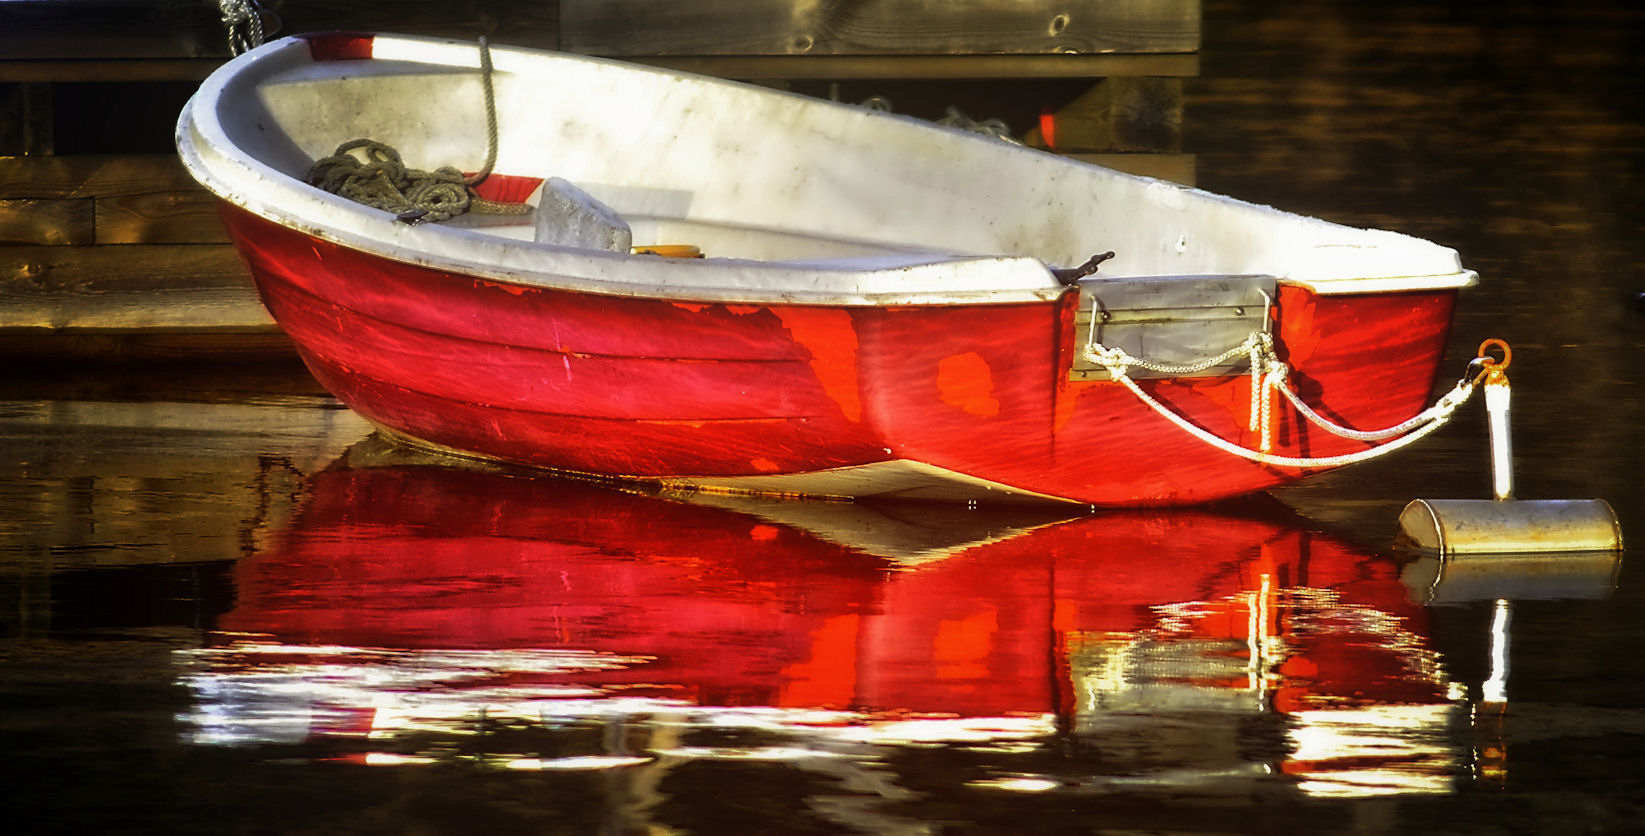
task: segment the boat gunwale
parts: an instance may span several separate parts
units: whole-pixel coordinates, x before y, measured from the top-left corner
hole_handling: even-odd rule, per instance
[[[236,59],[204,81],[179,118],[176,140],[185,167],[210,191],[229,204],[280,226],[388,261],[525,287],[554,289],[613,296],[699,302],[866,307],[1046,303],[1069,292],[1042,259],[1024,255],[934,255],[930,251],[777,261],[736,258],[668,259],[506,239],[477,230],[437,224],[405,225],[384,212],[314,188],[250,153],[232,140],[221,118],[226,94],[235,86],[255,87],[285,69],[315,63],[305,38],[295,37],[272,42]],[[1476,283],[1477,273],[1459,268],[1455,273],[1332,279],[1316,282],[1278,277],[1323,295],[1462,288]],[[393,57],[437,66],[478,69],[478,55],[469,43],[456,40],[377,34],[373,46],[396,44],[415,53],[415,58]],[[503,64],[540,55],[619,67],[628,71],[675,77],[687,74],[582,56],[498,47],[497,54]],[[921,127],[957,134],[956,141],[998,142],[922,122]],[[1231,203],[1287,215],[1220,195],[1208,195]],[[958,278],[970,286],[942,288],[942,280]],[[617,276],[623,272],[640,272],[644,282]],[[723,280],[731,272],[743,277],[739,283]],[[1291,216],[1348,229],[1321,219]],[[1116,177],[1146,180],[1106,169]],[[1067,166],[1090,165],[1065,158]],[[548,266],[530,263],[551,257]],[[744,86],[717,78],[713,83]]]

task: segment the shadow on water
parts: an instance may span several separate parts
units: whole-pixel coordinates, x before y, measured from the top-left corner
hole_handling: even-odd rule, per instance
[[[485,470],[436,467],[383,450],[364,423],[296,375],[270,370],[223,383],[212,375],[74,379],[11,373],[0,393],[0,741],[14,810],[45,815],[36,832],[1406,832],[1632,831],[1645,797],[1634,766],[1645,729],[1637,568],[1610,558],[1440,563],[1388,551],[1398,510],[1410,497],[1489,496],[1484,420],[1477,411],[1400,456],[1347,469],[1260,500],[1216,509],[1077,517],[646,495]],[[1456,246],[1482,283],[1464,294],[1451,345],[1457,372],[1485,336],[1511,341],[1521,495],[1609,498],[1630,535],[1640,528],[1643,314],[1630,307],[1641,279],[1642,15],[1625,7],[1506,2],[1476,13],[1411,3],[1362,7],[1312,1],[1278,10],[1206,0],[1202,76],[1187,82],[1186,142],[1205,188],[1353,224],[1389,228]]]

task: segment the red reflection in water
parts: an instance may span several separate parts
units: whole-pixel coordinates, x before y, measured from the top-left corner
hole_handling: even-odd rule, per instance
[[[1431,651],[1424,648],[1425,612],[1409,603],[1393,563],[1285,523],[1189,511],[1113,513],[1052,522],[1007,520],[956,510],[751,501],[739,511],[560,482],[442,468],[331,469],[313,477],[305,506],[277,547],[242,561],[237,608],[221,622],[225,630],[262,634],[285,644],[433,650],[540,649],[647,658],[590,669],[498,673],[512,685],[580,685],[723,706],[809,707],[981,717],[1045,713],[1071,719],[1137,681],[1209,698],[1220,692],[1245,694],[1280,712],[1373,705],[1439,704],[1448,700]],[[1178,649],[1163,657],[1140,646]]]

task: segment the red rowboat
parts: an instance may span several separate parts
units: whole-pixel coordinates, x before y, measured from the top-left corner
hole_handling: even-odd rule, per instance
[[[191,173],[224,200],[227,225],[267,305],[319,380],[351,407],[399,439],[427,447],[562,471],[728,490],[844,497],[1049,499],[1111,506],[1204,502],[1284,483],[1403,443],[1432,391],[1458,289],[1474,281],[1453,250],[1390,232],[1354,229],[1085,164],[979,135],[872,110],[728,82],[575,56],[385,35],[330,35],[276,41],[234,59],[206,81],[180,117],[177,146]],[[355,138],[388,144],[409,165],[492,172],[471,189],[476,199],[514,205],[518,214],[467,214],[420,224],[431,202],[386,211],[338,194],[318,166]],[[654,245],[689,245],[704,258],[664,258]],[[1104,250],[1116,253],[1097,276],[1087,274]],[[1391,436],[1355,435],[1395,425]]]

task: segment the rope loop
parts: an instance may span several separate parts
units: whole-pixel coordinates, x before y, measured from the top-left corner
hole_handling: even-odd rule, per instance
[[[1131,365],[1140,363],[1137,359],[1118,347],[1110,348],[1097,344],[1093,344],[1087,348],[1087,355],[1094,361],[1104,366],[1109,372],[1111,377],[1117,378],[1126,375]]]
[[[1373,459],[1409,445],[1443,426],[1471,395],[1484,375],[1466,375],[1433,405],[1404,422],[1379,430],[1357,430],[1331,421],[1303,402],[1288,384],[1289,367],[1276,356],[1271,335],[1265,330],[1253,332],[1244,342],[1205,362],[1182,365],[1156,364],[1143,361],[1118,348],[1112,348],[1093,342],[1084,347],[1087,358],[1107,369],[1112,379],[1123,385],[1143,403],[1186,432],[1220,450],[1263,465],[1300,468],[1331,467]],[[1253,451],[1201,428],[1152,397],[1127,374],[1131,366],[1168,374],[1190,374],[1211,368],[1242,354],[1249,356],[1252,393],[1247,428],[1258,435],[1259,448]],[[1322,457],[1293,457],[1272,454],[1273,393],[1281,394],[1307,422],[1339,437],[1366,442],[1387,442],[1355,453]],[[1506,344],[1502,345],[1505,357],[1501,364],[1507,365]]]

